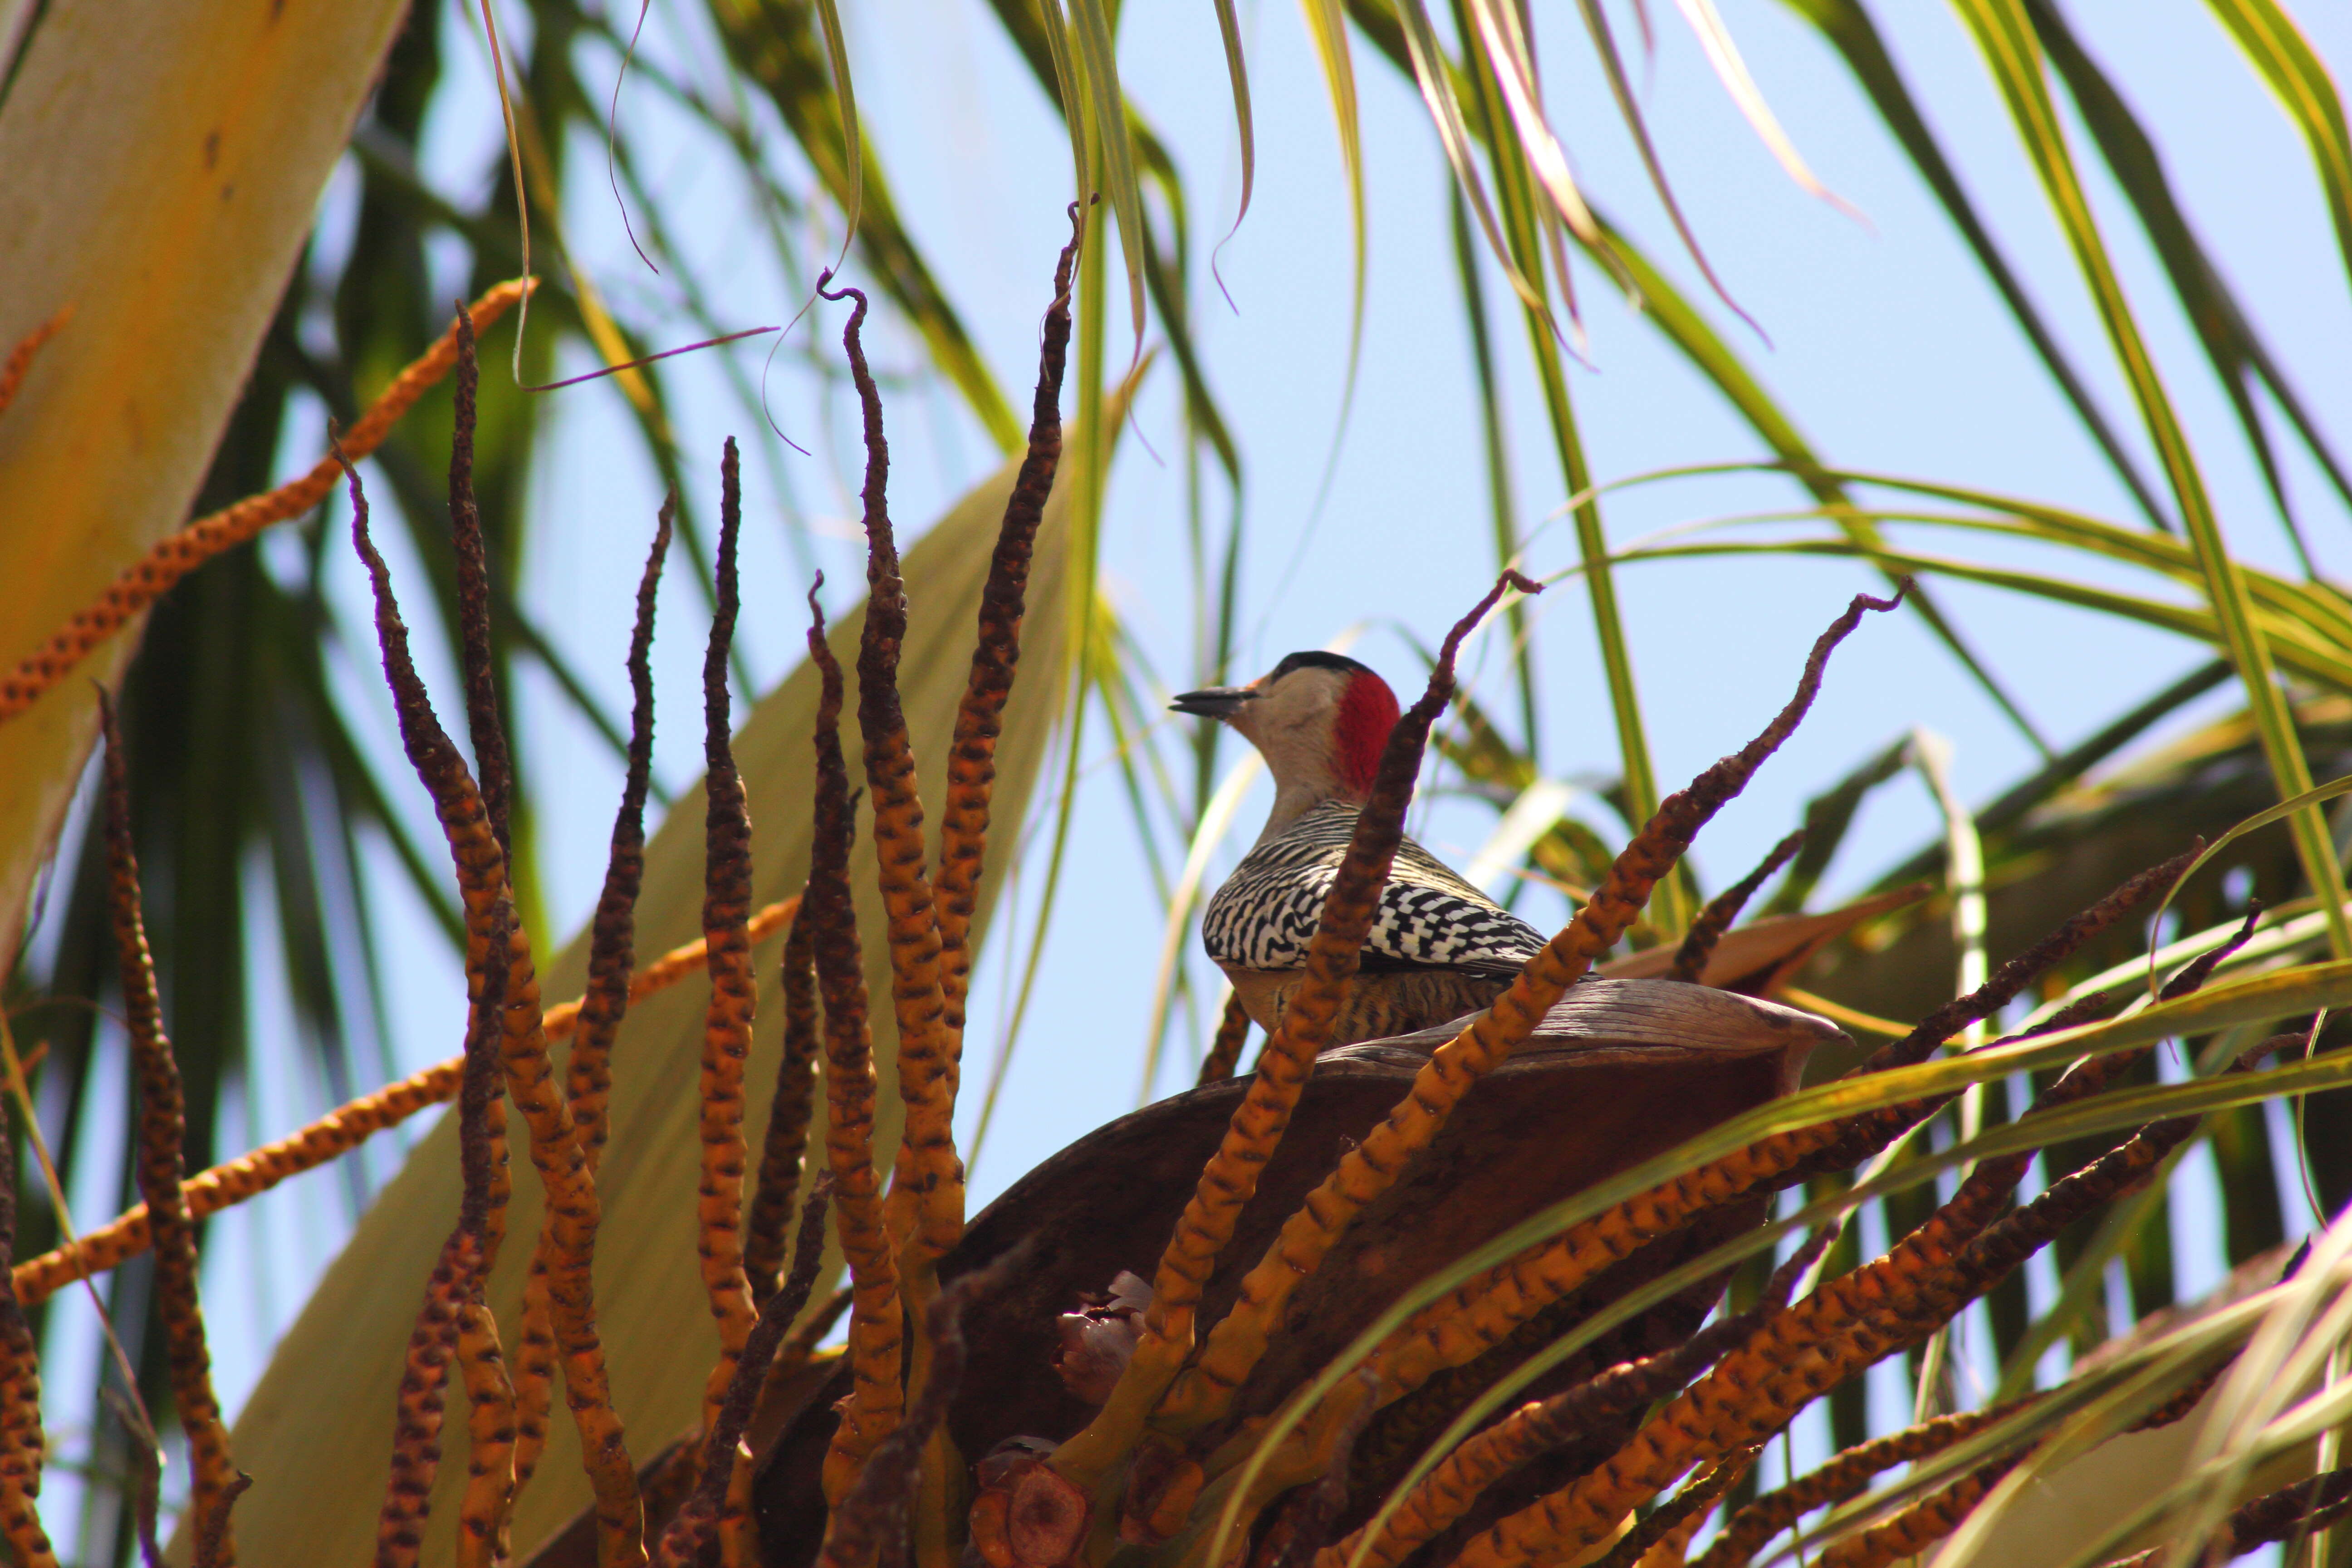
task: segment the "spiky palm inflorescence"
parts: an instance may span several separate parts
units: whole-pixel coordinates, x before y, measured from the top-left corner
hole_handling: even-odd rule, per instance
[[[1803,1100],[1768,1105],[1789,1078],[1759,1074],[1752,1100],[1693,1117],[1713,1158],[1661,1152],[1686,1132],[1554,1178],[1518,1224],[1477,1184],[1556,1132],[1564,1143],[1611,1124],[1571,1099],[1567,1123],[1499,1138],[1486,1112],[1542,1073],[1641,1054],[1649,1038],[1563,1042],[1579,1000],[1642,987],[1764,1007],[1690,985],[1795,836],[1692,923],[1664,981],[1611,981],[1569,994],[1634,924],[1701,829],[1789,737],[1818,693],[1834,647],[1885,601],[1859,596],[1816,643],[1790,702],[1741,749],[1670,795],[1615,858],[1573,920],[1548,941],[1414,844],[1402,830],[1432,726],[1454,699],[1454,658],[1511,573],[1445,638],[1425,691],[1403,712],[1377,674],[1329,654],[1294,655],[1252,686],[1185,694],[1179,708],[1232,722],[1271,764],[1277,795],[1257,844],[1210,906],[1204,937],[1236,984],[1201,1087],[1075,1145],[1058,1162],[1097,1189],[1149,1186],[1165,1199],[1150,1227],[1074,1235],[1004,1208],[968,1229],[953,1130],[973,921],[989,835],[994,737],[1016,668],[1028,562],[1060,454],[1056,404],[1072,253],[1065,251],[1050,314],[1030,448],[1000,533],[956,730],[937,869],[928,868],[915,746],[897,688],[908,610],[885,505],[878,392],[848,336],[868,439],[869,584],[856,707],[888,917],[898,1090],[908,1132],[897,1152],[876,1146],[877,1074],[851,889],[855,795],[837,727],[846,709],[842,675],[817,619],[813,862],[804,899],[751,911],[749,819],[733,771],[725,689],[739,521],[732,444],[722,469],[722,533],[715,627],[706,660],[706,939],[639,971],[634,962],[650,736],[649,639],[661,540],[639,593],[630,773],[595,929],[588,996],[543,1012],[509,881],[506,805],[513,788],[490,674],[489,574],[469,496],[472,333],[453,331],[458,381],[451,491],[473,768],[438,724],[409,651],[353,474],[354,539],[377,595],[378,629],[403,740],[438,813],[467,910],[467,1053],[281,1146],[186,1181],[180,1172],[170,1044],[138,942],[137,886],[119,800],[118,918],[146,1119],[141,1178],[152,1212],[0,1279],[0,1531],[26,1561],[51,1560],[33,1509],[38,1488],[37,1366],[17,1300],[106,1267],[155,1237],[176,1388],[195,1457],[199,1568],[230,1558],[229,1505],[243,1486],[215,1437],[194,1309],[191,1223],[411,1112],[456,1096],[462,1196],[404,1360],[378,1562],[413,1563],[429,1521],[450,1383],[469,1401],[458,1562],[583,1562],[510,1540],[516,1496],[530,1479],[562,1378],[596,1499],[579,1532],[604,1563],[943,1568],[1516,1568],[1604,1550],[1607,1568],[1677,1562],[1760,1451],[1830,1388],[1941,1331],[2065,1228],[2150,1181],[2198,1125],[2181,1111],[2252,1102],[2266,1089],[2237,1078],[2155,1090],[2113,1090],[2158,1036],[2097,995],[2056,1010],[1982,1068],[2077,1061],[1885,1256],[1820,1280],[1814,1255],[1832,1227],[1776,1271],[1759,1298],[1703,1320],[1773,1191],[1836,1174],[1917,1126],[1970,1081],[1971,1064],[1927,1059],[1968,1024],[1989,1017],[2124,917],[2151,906],[2187,857],[2139,875],[1933,1013],[1898,1042]],[[698,1421],[639,1486],[604,1378],[592,1285],[607,1092],[628,999],[706,967],[711,977],[695,1236],[719,1344]],[[2037,1461],[2039,1397],[1849,1449],[1815,1474],[1736,1511],[1706,1562],[1742,1563],[1809,1510],[1905,1459],[1941,1467],[1865,1526],[1832,1521],[1827,1562],[1873,1568],[1935,1543]],[[486,1283],[508,1221],[503,1097],[512,1097],[548,1194],[509,1373]],[[2315,971],[2234,986],[2210,1017],[2181,1024],[2187,996],[2254,930],[2211,948],[2156,998],[2155,1022],[2185,1035],[2308,1011],[2340,998]],[[791,923],[783,961],[783,1058],[748,1196],[753,943]],[[2223,1517],[2216,1542],[2231,1552],[2326,1523],[2352,1501],[2341,1471]],[[1124,1283],[1087,1324],[1087,1379],[1037,1360],[1072,1261]],[[1013,1383],[1045,1384],[1086,1408],[966,1453],[975,1412]],[[2237,1342],[2218,1338],[2141,1405],[2139,1428],[2179,1418],[2227,1372]],[[2137,1129],[2029,1201],[2015,1193],[2036,1148],[2092,1132]],[[830,1207],[851,1285],[807,1311]],[[1253,1016],[1269,1034],[1246,1080],[1229,1083]],[[2277,1070],[2267,1092],[2322,1084],[2326,1060]],[[1333,1152],[1331,1106],[1367,1084]],[[1171,1159],[1174,1107],[1205,1136]],[[814,1349],[845,1303],[848,1350]],[[548,1042],[572,1037],[576,1051],[560,1084]],[[1504,1359],[1551,1343],[1482,1395]],[[1455,1424],[1406,1470],[1399,1452]]]

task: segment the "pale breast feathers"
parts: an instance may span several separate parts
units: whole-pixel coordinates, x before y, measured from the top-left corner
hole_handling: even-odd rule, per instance
[[[1346,802],[1331,802],[1304,814],[1286,833],[1254,848],[1215,894],[1203,918],[1202,939],[1211,956],[1221,963],[1255,971],[1300,968],[1356,822],[1358,809]],[[1542,934],[1488,899],[1409,837],[1401,847],[1365,945],[1366,954],[1395,963],[1513,973],[1544,944]]]

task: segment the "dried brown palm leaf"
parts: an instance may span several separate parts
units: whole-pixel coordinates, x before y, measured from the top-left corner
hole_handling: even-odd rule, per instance
[[[1934,892],[1934,884],[1921,882],[1872,896],[1820,914],[1768,915],[1727,931],[1710,952],[1699,978],[1702,984],[1759,995],[1775,995],[1818,954],[1847,932],[1885,914],[1919,901]],[[1597,965],[1596,973],[1613,978],[1659,978],[1667,975],[1678,950],[1661,944]]]

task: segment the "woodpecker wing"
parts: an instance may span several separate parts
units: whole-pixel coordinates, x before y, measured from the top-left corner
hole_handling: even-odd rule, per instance
[[[1255,847],[1214,895],[1203,918],[1202,940],[1211,956],[1223,965],[1254,971],[1300,969],[1359,816],[1358,805],[1334,800],[1309,809],[1276,837]],[[1499,906],[1408,837],[1401,845],[1363,952],[1368,968],[1390,964],[1512,975],[1545,943],[1542,934]]]

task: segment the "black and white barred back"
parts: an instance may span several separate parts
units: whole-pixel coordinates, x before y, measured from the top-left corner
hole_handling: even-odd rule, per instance
[[[1272,971],[1302,967],[1326,901],[1353,833],[1360,807],[1336,799],[1306,811],[1285,833],[1253,848],[1213,897],[1203,918],[1202,939],[1210,956],[1221,963],[1245,970]],[[1543,945],[1545,939],[1408,837],[1401,845],[1363,950],[1370,968],[1384,959],[1392,963],[1512,975]]]

